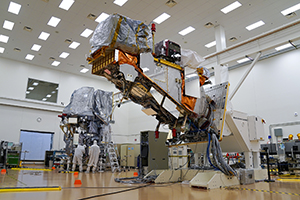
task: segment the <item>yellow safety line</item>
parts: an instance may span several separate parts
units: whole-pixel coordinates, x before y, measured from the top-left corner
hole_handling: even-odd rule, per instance
[[[245,188],[233,187],[223,187],[226,189],[233,189],[242,190],[253,191],[264,192],[269,193],[273,194],[271,193],[280,194],[285,194],[289,195],[300,196],[300,194],[296,193],[285,192],[271,191],[266,190],[252,189]]]
[[[290,179],[286,178],[284,179],[277,179],[278,181],[285,182],[300,182],[300,179]]]
[[[11,168],[11,170],[30,170],[43,171],[52,171],[52,169],[46,169],[32,168]]]
[[[8,188],[0,189],[0,193],[3,192],[19,192],[34,191],[60,191],[61,189],[60,185],[59,187],[49,187],[33,188],[35,187],[29,188]]]

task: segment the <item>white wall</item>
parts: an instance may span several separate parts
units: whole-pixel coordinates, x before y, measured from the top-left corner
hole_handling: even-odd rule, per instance
[[[2,58],[0,58],[0,140],[6,140],[18,143],[21,129],[40,131],[45,131],[54,132],[53,149],[59,149],[64,147],[63,134],[59,127],[60,118],[57,117],[62,111],[64,106],[60,105],[62,101],[66,106],[68,103],[72,93],[74,90],[84,86],[90,86],[96,89],[100,89],[108,91],[116,91],[114,85],[107,81],[103,80],[96,76],[92,78],[67,73],[38,66],[31,65],[24,63]],[[59,88],[57,104],[24,99],[28,78],[32,78],[45,81],[57,83],[59,84]],[[114,133],[128,135],[128,125],[127,112],[126,105],[123,109],[116,109],[115,116],[116,123],[111,126]],[[38,117],[42,118],[42,122],[36,122]],[[120,137],[120,135],[118,141],[123,141]]]
[[[296,112],[300,113],[300,66],[300,50],[296,50],[258,62],[254,67],[249,75],[232,100],[233,109],[248,113],[252,115],[258,115],[264,118],[267,122],[265,128],[266,134],[269,135],[269,131],[268,128],[270,124],[300,121],[299,116],[295,118],[294,113]],[[246,66],[230,71],[229,74],[230,90],[232,91],[245,71],[250,66]],[[295,139],[300,131],[299,126],[283,128],[284,137],[288,137],[288,134],[293,133]]]

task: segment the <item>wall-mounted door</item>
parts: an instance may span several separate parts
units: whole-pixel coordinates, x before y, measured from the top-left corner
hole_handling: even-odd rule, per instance
[[[52,149],[53,133],[48,132],[30,131],[25,130],[21,130],[20,137],[20,143],[22,143],[22,147],[21,160],[38,160],[40,161],[45,159],[45,151],[48,151]]]

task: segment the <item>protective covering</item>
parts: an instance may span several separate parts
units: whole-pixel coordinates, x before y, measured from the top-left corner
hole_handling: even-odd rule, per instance
[[[152,51],[152,36],[150,28],[142,22],[137,20],[133,20],[127,17],[117,14],[110,15],[106,20],[99,23],[95,30],[93,35],[91,39],[90,38],[90,43],[92,47],[91,52],[92,54],[99,49],[103,47],[107,46],[111,48],[117,48],[128,53],[135,54],[146,51]]]
[[[187,67],[195,69],[202,63],[205,59],[200,56],[197,52],[187,49],[181,49],[181,66]]]
[[[107,123],[108,123],[112,110],[112,92],[109,92],[101,90],[96,90],[94,93],[94,112],[97,117],[99,117]]]
[[[94,88],[90,87],[83,87],[79,89],[78,89],[73,92],[71,97],[70,99],[70,103],[64,108],[63,113],[70,115],[76,115],[93,116],[92,108],[93,102],[93,100]]]

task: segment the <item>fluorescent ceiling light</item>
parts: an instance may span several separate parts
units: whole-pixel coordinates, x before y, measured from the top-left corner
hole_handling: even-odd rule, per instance
[[[226,14],[232,11],[241,6],[243,5],[237,1],[235,1],[235,2],[227,6],[220,10],[225,14]]]
[[[205,45],[205,47],[210,48],[216,45],[216,41],[212,41],[214,42],[211,42]]]
[[[28,90],[34,90],[34,87],[29,87]]]
[[[280,50],[293,46],[289,43],[284,45],[283,45],[275,48],[276,51],[280,51]]]
[[[59,8],[66,10],[70,10],[69,9],[72,5],[74,2],[74,0],[63,0],[59,6]]]
[[[33,85],[36,86],[40,83],[37,82],[34,82]]]
[[[115,0],[113,3],[120,6],[122,6],[129,0]]]
[[[67,58],[69,55],[70,54],[66,52],[62,52],[59,57],[62,58]]]
[[[197,74],[190,74],[186,76],[186,78],[190,78],[198,76]]]
[[[6,48],[0,47],[0,53],[3,53],[5,49]]]
[[[46,101],[47,99],[48,98],[43,98],[42,101]]]
[[[34,44],[31,49],[31,50],[38,51],[40,50],[41,46],[41,45]]]
[[[54,91],[50,92],[53,94],[56,92]]]
[[[85,37],[86,37],[86,38],[90,36],[90,34],[92,34],[93,32],[94,31],[87,28],[80,34],[80,36]]]
[[[3,28],[10,30],[12,30],[14,26],[14,22],[12,22],[5,20],[3,26]]]
[[[27,54],[25,58],[25,59],[30,60],[31,60],[35,57],[33,56],[35,55]],[[33,83],[33,85],[34,85],[34,84]]]
[[[162,14],[153,20],[155,23],[159,24],[163,22],[169,18],[171,16],[169,15],[170,14],[164,13]]]
[[[0,35],[0,42],[7,43],[9,39],[9,37],[4,35]]]
[[[58,61],[53,61],[51,65],[56,66],[57,66],[61,63]]]
[[[80,43],[73,41],[75,42],[72,42],[69,46],[69,48],[76,49],[80,44]]]
[[[42,40],[47,40],[50,35],[50,34],[45,32],[41,32],[41,33],[38,38]]]
[[[48,98],[52,96],[50,95],[49,93],[46,97]]]
[[[101,13],[95,21],[99,23],[103,21],[109,17],[110,16],[106,13]]]
[[[48,22],[47,25],[54,27],[56,27],[61,20],[62,19],[60,19],[56,17],[52,16]]]
[[[82,70],[79,72],[84,73],[85,73],[89,71],[90,70],[86,68],[82,68],[84,69],[80,69]]]
[[[195,30],[196,29],[191,26],[188,27],[179,32],[180,35],[184,36],[191,32]]]
[[[14,14],[18,15],[21,8],[21,5],[13,2],[10,2],[8,10],[8,12],[10,12]]]
[[[241,63],[249,61],[249,59],[247,58],[243,58],[245,59],[237,60],[238,63]]]
[[[26,94],[29,94],[30,92],[31,91],[26,91]]]
[[[142,69],[144,73],[149,71],[149,68],[145,67],[146,68],[142,68]]]
[[[300,9],[300,3],[298,4],[297,4],[293,6],[282,11],[281,12],[284,16],[296,11]]]
[[[261,26],[265,24],[262,20],[259,21],[246,27],[246,29],[250,31]]]

